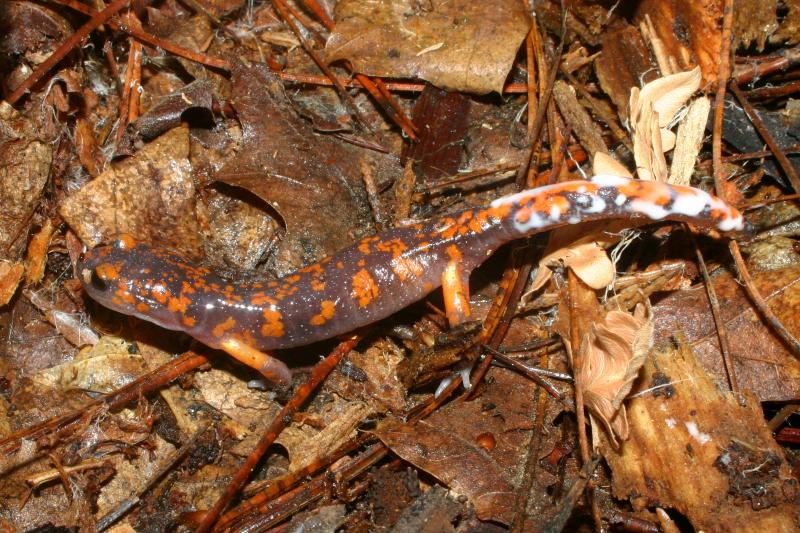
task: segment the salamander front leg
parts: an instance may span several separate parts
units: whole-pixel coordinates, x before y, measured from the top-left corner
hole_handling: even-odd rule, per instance
[[[220,345],[222,349],[230,355],[246,365],[255,369],[272,382],[283,385],[291,383],[291,371],[283,362],[236,339],[226,339]]]
[[[454,328],[461,325],[468,320],[471,315],[469,288],[469,272],[465,272],[458,260],[451,260],[447,265],[442,275],[442,283],[445,311],[450,327]],[[465,364],[461,363],[457,372],[465,389],[471,389],[470,376],[472,365],[470,361]],[[444,379],[438,386],[434,396],[438,397],[441,393],[453,380],[455,376]]]
[[[467,320],[471,314],[469,299],[469,273],[463,271],[460,265],[455,261],[450,261],[447,265],[442,275],[442,284],[445,308],[446,315],[451,328],[458,326]]]

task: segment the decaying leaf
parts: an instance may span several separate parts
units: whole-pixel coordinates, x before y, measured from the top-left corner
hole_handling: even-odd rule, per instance
[[[642,379],[637,382],[635,393],[628,403],[630,438],[616,451],[601,445],[601,450],[613,473],[613,493],[618,498],[627,498],[635,510],[656,506],[675,509],[690,521],[695,531],[796,531],[799,515],[797,482],[791,474],[791,464],[767,427],[759,400],[749,393],[736,394],[722,390],[717,381],[700,366],[691,348],[679,338],[655,348],[642,369]]]
[[[515,0],[503,0],[499,2],[487,2],[472,0],[456,0],[448,2],[418,2],[414,0],[397,0],[378,2],[364,2],[360,0],[343,0],[337,4],[335,13],[336,27],[326,44],[327,61],[346,59],[352,63],[356,71],[370,75],[393,77],[416,77],[424,79],[441,88],[483,94],[492,91],[501,92],[519,46],[528,31],[530,19],[522,3]]]
[[[24,273],[24,265],[20,262],[16,262],[12,263],[7,261],[0,261],[0,306],[7,304],[11,299],[15,293]]]
[[[428,421],[424,420],[417,423],[404,423],[390,418],[380,425],[376,431],[377,436],[397,455],[441,480],[457,492],[465,495],[475,507],[476,515],[483,520],[492,520],[504,523],[510,523],[513,501],[513,486],[506,478],[503,472],[485,450],[451,431],[446,431],[434,426]]]
[[[700,86],[701,77],[700,68],[693,70],[663,77],[645,85],[641,90],[635,87],[631,91],[629,107],[631,112],[629,120],[634,144],[634,153],[639,177],[646,180],[667,181],[667,166],[663,153],[670,150],[675,146],[675,134],[668,129],[677,112]]]
[[[71,361],[40,371],[32,377],[34,381],[43,386],[59,390],[70,390],[75,389],[106,393],[126,385],[147,371],[146,363],[140,354],[130,352],[130,346],[126,341],[106,335],[98,343],[83,350]]]
[[[652,343],[653,325],[649,305],[638,304],[633,314],[620,311],[612,311],[608,313],[602,323],[595,325],[586,337],[581,347],[585,363],[583,379],[585,404],[592,417],[598,420],[605,426],[614,445],[618,446],[618,439],[625,441],[628,437],[628,425],[625,408],[622,402],[628,394],[645,360]]]
[[[191,175],[192,168],[189,159],[189,140],[188,127],[179,127],[167,132],[148,144],[133,156],[106,170],[101,176],[85,185],[61,204],[59,213],[87,245],[94,246],[121,233],[129,233],[140,239],[159,242],[184,252],[197,254],[200,247],[197,221],[195,214],[195,190]]]
[[[53,156],[53,146],[41,138],[41,126],[18,112],[5,102],[0,102],[0,207],[0,257],[17,260],[24,249],[27,240],[19,236],[25,233],[48,178]]]

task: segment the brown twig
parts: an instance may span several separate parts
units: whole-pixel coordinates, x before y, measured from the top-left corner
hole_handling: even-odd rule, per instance
[[[413,141],[417,140],[417,131],[415,126],[395,100],[384,83],[378,78],[373,80],[363,74],[355,73],[355,77],[364,89],[366,89],[379,105],[387,114],[393,122],[398,125],[407,136]],[[329,32],[334,30],[334,21],[327,14],[321,6],[314,0],[304,0],[303,2],[309,10],[317,16]]]
[[[583,390],[585,385],[583,356],[581,348],[581,334],[578,317],[581,312],[577,305],[581,298],[577,295],[580,288],[581,281],[571,268],[567,268],[568,280],[568,290],[570,337],[570,349],[572,356],[572,365],[574,380],[575,403],[580,451],[583,464],[587,463],[590,457],[586,429],[586,420],[585,416]]]
[[[46,436],[53,438],[63,438],[75,426],[75,422],[81,420],[85,414],[93,409],[102,408],[109,410],[114,410],[158,388],[184,374],[208,362],[206,357],[191,352],[187,352],[125,386],[104,397],[93,400],[82,408],[60,416],[55,417],[36,425],[17,432],[5,438],[0,441],[0,453],[8,454],[18,447],[21,439],[34,440]]]
[[[547,71],[542,70],[541,74],[547,74],[544,80],[540,74],[540,86],[543,86],[546,79],[546,89],[544,89],[543,95],[539,100],[539,104],[533,126],[529,129],[530,135],[530,139],[529,146],[523,158],[523,162],[519,168],[515,180],[519,188],[523,188],[531,185],[528,179],[530,166],[539,140],[539,136],[547,115],[547,109],[551,99],[553,89],[556,79],[565,43],[566,29],[566,12],[565,10],[562,19],[561,35],[558,48],[553,59],[550,69]]]
[[[298,471],[293,472],[277,478],[266,481],[253,496],[222,516],[214,530],[223,530],[235,523],[240,522],[248,515],[258,513],[260,508],[281,494],[289,491],[303,481],[309,479],[323,469],[329,466],[351,452],[363,446],[369,441],[376,438],[370,434],[364,433],[346,443],[338,449]]]
[[[356,119],[365,129],[369,130],[369,122],[362,114],[354,103],[342,84],[308,41],[290,14],[289,9],[285,0],[272,0],[273,5],[284,21],[296,35],[304,49],[309,55],[315,63],[332,82],[344,104]]]
[[[282,72],[277,74],[283,81],[325,86],[331,86],[335,83],[326,77],[312,74],[298,73]],[[426,83],[410,82],[384,82],[388,90],[402,92],[421,92],[426,88]],[[527,84],[517,83],[506,84],[503,90],[503,94],[520,94],[527,93]],[[357,79],[353,80],[344,80],[340,78],[336,78],[339,84],[346,87],[355,88],[364,88],[362,84]]]
[[[713,174],[716,192],[723,200],[727,198],[726,192],[724,170],[722,164],[722,149],[721,140],[725,97],[727,81],[730,74],[730,47],[733,19],[733,0],[725,0],[723,8],[723,23],[719,56],[719,66],[717,74],[717,88],[715,96],[715,112],[713,121],[712,142],[712,150]]]
[[[704,258],[696,240],[690,229],[686,226],[687,232],[691,237],[692,242],[697,258],[701,273],[703,277],[713,319],[715,323],[718,338],[723,361],[730,389],[733,392],[738,396],[740,392],[736,375],[735,368],[731,354],[729,338],[726,324],[722,317],[719,302],[711,279],[710,278]]]
[[[203,533],[210,531],[222,512],[231,500],[248,480],[253,470],[267,450],[291,420],[292,415],[302,406],[311,394],[324,380],[331,371],[337,366],[339,362],[358,342],[360,338],[357,334],[341,343],[324,359],[313,367],[311,374],[306,382],[300,386],[294,395],[286,404],[265,431],[255,448],[240,467],[222,495],[205,515],[196,532]]]
[[[92,16],[92,18],[71,35],[44,61],[38,66],[30,76],[17,87],[7,99],[8,104],[13,105],[37,82],[55,66],[74,48],[95,29],[106,22],[115,14],[126,7],[132,0],[115,0],[102,11]]]
[[[133,37],[142,42],[191,61],[211,67],[226,70],[230,70],[230,65],[226,60],[195,52],[184,48],[150,34],[140,29],[123,24],[116,20],[110,19],[107,23],[111,28],[117,31],[121,31]],[[95,16],[98,12],[90,7],[75,0],[50,0],[90,16]]]

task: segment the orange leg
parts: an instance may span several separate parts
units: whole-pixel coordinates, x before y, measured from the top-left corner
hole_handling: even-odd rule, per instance
[[[281,361],[268,354],[255,349],[248,345],[236,339],[227,339],[221,343],[221,348],[230,355],[245,364],[257,370],[264,376],[272,382],[284,385],[291,382],[291,373],[287,366]]]
[[[447,266],[442,276],[442,284],[446,315],[451,328],[460,325],[470,317],[471,313],[469,299],[469,286],[468,273],[464,272],[457,261],[450,261]]]

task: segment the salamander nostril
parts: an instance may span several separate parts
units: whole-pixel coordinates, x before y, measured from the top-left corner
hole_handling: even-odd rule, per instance
[[[91,285],[96,289],[102,291],[106,291],[109,287],[107,282],[98,275],[96,270],[93,270],[91,274]]]

